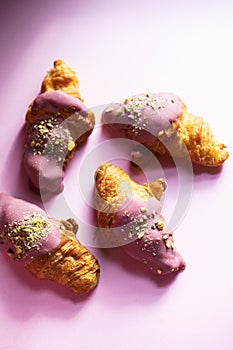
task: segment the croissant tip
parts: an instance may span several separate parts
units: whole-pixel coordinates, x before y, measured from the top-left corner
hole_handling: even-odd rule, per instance
[[[55,60],[53,64],[54,64],[54,68],[55,68],[61,65],[64,65],[64,61],[60,59],[56,59],[58,60]]]

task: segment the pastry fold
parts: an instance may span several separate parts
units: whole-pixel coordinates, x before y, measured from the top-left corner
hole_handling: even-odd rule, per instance
[[[78,228],[78,224],[74,219],[58,220],[48,217],[44,210],[37,206],[31,203],[0,192],[0,241],[10,257],[22,263],[24,267],[39,279],[48,279],[63,285],[71,289],[76,292],[90,292],[95,288],[99,280],[100,268],[97,260],[93,254],[85,247],[80,243],[76,236]]]
[[[109,247],[114,246],[121,246],[128,255],[144,264],[145,268],[156,274],[162,275],[177,271],[182,271],[185,267],[185,262],[177,250],[174,243],[173,234],[166,224],[165,220],[161,214],[161,206],[159,201],[166,187],[166,183],[164,179],[156,179],[154,182],[141,185],[133,181],[123,169],[117,167],[107,162],[100,165],[96,171],[95,176],[95,180],[96,186],[95,193],[97,212],[97,221],[100,229],[98,234],[104,237],[105,242],[109,239]]]
[[[116,134],[136,141],[144,145],[154,153],[163,154],[169,154],[173,157],[190,157],[192,163],[208,167],[213,167],[220,166],[230,156],[225,145],[217,140],[212,131],[209,124],[200,116],[196,116],[188,112],[185,104],[177,95],[167,92],[161,92],[159,93],[147,93],[135,95],[120,101],[111,103],[106,107],[102,114],[102,122],[111,129]]]
[[[193,164],[209,167],[216,167],[222,165],[229,156],[226,146],[218,141],[212,131],[209,124],[200,116],[196,116],[186,111],[184,111],[172,125],[172,128],[168,132],[161,135],[159,140],[152,142],[144,142],[143,144],[154,153],[158,153],[162,155],[170,153],[175,157],[184,157],[188,154]]]
[[[79,82],[74,70],[67,65],[61,60],[54,61],[54,66],[46,75],[42,83],[40,93],[29,106],[26,115],[26,139],[23,160],[24,167],[33,187],[41,192],[47,192],[56,194],[62,192],[63,188],[64,171],[72,159],[79,145],[86,140],[92,132],[95,124],[95,114],[85,106],[79,92]]]
[[[81,96],[79,90],[79,81],[75,71],[61,60],[58,60],[54,61],[54,67],[50,70],[49,71],[45,77],[41,85],[41,93],[47,92],[48,91],[59,90],[64,92],[77,98],[83,102],[84,100]]]
[[[98,262],[92,253],[80,243],[75,234],[78,226],[74,220],[69,219],[67,220],[61,220],[59,224],[61,233],[61,241],[58,247],[52,251],[44,255],[33,258],[30,263],[25,265],[26,269],[39,279],[48,279],[63,285],[71,289],[76,292],[89,292],[93,290],[98,283],[100,270]]]

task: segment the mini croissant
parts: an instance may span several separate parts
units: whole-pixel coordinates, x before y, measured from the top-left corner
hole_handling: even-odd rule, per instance
[[[26,141],[23,162],[25,169],[34,188],[43,192],[56,193],[60,193],[63,189],[64,170],[73,157],[76,149],[80,143],[86,140],[93,130],[95,122],[95,115],[82,103],[83,99],[80,96],[78,83],[78,79],[74,71],[61,60],[54,61],[54,66],[47,74],[42,83],[40,94],[35,99],[28,108],[26,116]]]
[[[196,116],[188,112],[185,105],[178,96],[174,94],[165,92],[167,93],[140,94],[127,98],[119,102],[110,103],[102,114],[102,121],[118,134],[124,137],[132,139],[141,143],[154,153],[164,154],[169,153],[174,157],[190,157],[192,162],[203,166],[214,167],[222,165],[229,155],[224,144],[218,142],[210,128],[209,124],[200,116]]]
[[[61,284],[71,289],[76,292],[91,292],[96,286],[99,279],[99,265],[94,255],[77,240],[75,233],[77,232],[78,226],[74,219],[62,220],[49,219],[45,212],[37,206],[23,200],[14,198],[4,193],[0,193],[0,241],[6,248],[9,256],[22,262],[27,270],[39,279],[48,279]]]
[[[100,229],[100,234],[107,236],[117,245],[122,247],[131,257],[142,262],[146,268],[153,273],[162,275],[185,269],[185,262],[175,247],[172,233],[168,228],[162,215],[159,201],[166,187],[166,183],[164,179],[158,179],[150,184],[139,185],[135,182],[120,168],[114,166],[107,162],[100,165],[96,171],[95,177],[96,187],[96,197],[98,225]]]

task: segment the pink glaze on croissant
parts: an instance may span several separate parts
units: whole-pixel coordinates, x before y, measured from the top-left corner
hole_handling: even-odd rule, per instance
[[[156,274],[164,274],[185,269],[186,264],[174,245],[173,235],[168,228],[163,217],[160,213],[160,209],[158,201],[156,198],[151,198],[147,201],[134,197],[129,201],[123,203],[121,208],[117,212],[113,221],[113,225],[119,237],[123,238],[124,243],[122,247],[128,255],[137,260],[141,261],[145,266],[145,268]]]
[[[31,203],[13,197],[4,193],[0,193],[0,241],[5,245],[8,250],[8,254],[15,259],[26,261],[30,260],[30,258],[41,255],[51,251],[59,245],[61,240],[61,235],[58,227],[49,220],[47,214],[39,207]]]
[[[183,104],[180,98],[172,93],[164,92],[149,94],[150,93],[138,94],[119,102],[114,102],[109,104],[102,114],[102,122],[112,129],[122,134],[122,137],[128,137],[139,142],[150,142],[154,141],[161,131],[168,129],[171,123],[177,120],[183,109]]]
[[[32,184],[36,189],[40,189],[44,192],[54,193],[54,194],[62,192],[64,188],[63,180],[64,178],[64,171],[62,167],[57,164],[55,160],[51,159],[47,159],[42,155],[37,154],[33,154],[30,150],[26,150],[24,154],[24,166]]]
[[[38,95],[34,101],[32,106],[31,109],[31,115],[40,113],[41,111],[45,111],[48,113],[56,114],[59,112],[71,110],[72,112],[73,113],[82,111],[83,115],[88,115],[88,111],[85,105],[77,98],[73,96],[59,90],[54,90],[52,91],[45,92],[43,93]]]
[[[59,193],[63,191],[64,165],[70,156],[76,145],[76,141],[88,130],[89,126],[80,127],[80,123],[76,120],[85,120],[88,115],[88,111],[85,105],[78,99],[70,95],[58,90],[54,90],[38,95],[30,107],[30,117],[36,120],[27,124],[26,145],[23,160],[24,167],[29,178],[34,187],[42,192]]]

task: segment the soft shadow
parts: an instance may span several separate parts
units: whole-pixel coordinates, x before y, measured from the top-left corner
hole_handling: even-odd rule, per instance
[[[151,160],[155,157],[163,169],[169,169],[176,168],[177,166],[181,167],[186,168],[190,171],[192,171],[195,176],[199,175],[206,174],[213,176],[216,176],[222,172],[223,167],[222,165],[215,167],[211,167],[203,166],[191,163],[191,160],[186,160],[186,158],[179,158],[173,157],[169,154],[163,155],[157,154],[159,153],[153,154],[151,151],[149,156],[149,153],[145,152],[145,147],[139,143],[135,151],[139,151],[142,155],[143,163],[141,163],[145,166],[150,166]],[[103,135],[109,139],[113,139],[116,137],[113,130],[107,125],[102,125],[102,131]],[[140,169],[140,161],[139,163],[131,161],[131,166],[130,164],[131,169]],[[118,137],[126,138],[124,135],[119,133]]]
[[[41,206],[44,201],[47,202],[53,199],[57,194],[47,192],[42,194],[38,189],[34,187],[29,178],[25,170],[22,162],[24,149],[25,137],[25,125],[23,125],[16,136],[12,143],[6,159],[1,177],[3,185],[3,188],[8,190],[9,194],[29,201]],[[75,162],[75,158],[79,156],[79,152],[82,152],[87,146],[88,139],[80,144],[77,148],[73,158],[70,162],[65,170],[65,177],[72,169],[72,162]]]
[[[155,283],[157,287],[165,287],[173,283],[177,277],[178,273],[173,273],[166,275],[163,276],[150,273],[149,271],[144,268],[142,263],[141,262],[134,259],[127,255],[121,247],[116,247],[118,248],[113,248],[103,249],[103,255],[112,263],[116,263],[120,265],[124,268],[124,270],[133,275],[137,275],[140,279],[145,280],[149,279]]]
[[[223,169],[223,165],[216,167],[203,167],[198,165],[194,165],[194,174],[193,178],[194,184],[195,185],[197,189],[205,188],[218,185],[218,181],[222,173]]]
[[[5,162],[2,174],[1,174],[4,191],[13,196],[33,203],[43,208],[41,197],[39,192],[33,189],[31,185],[28,177],[23,166],[22,161],[24,149],[25,137],[25,125],[23,125],[16,136],[12,144]]]
[[[11,80],[20,65],[24,65],[25,58],[25,54],[47,25],[51,26],[56,21],[60,18],[61,14],[65,17],[69,18],[71,11],[83,5],[80,0],[71,3],[60,0],[56,0],[56,4],[53,0],[42,1],[35,3],[34,1],[26,0],[15,1],[15,0],[1,1],[0,20],[0,40],[3,44],[4,50],[1,50],[1,66],[0,64],[1,79],[5,84],[2,84],[4,90],[12,88],[6,84]]]
[[[89,299],[94,295],[95,291],[88,293],[77,293],[55,282],[46,280],[40,280],[35,277],[26,270],[21,263],[12,260],[6,255],[0,252],[0,261],[2,266],[4,267],[2,272],[7,278],[3,279],[1,283],[0,290],[1,299],[4,300],[4,304],[8,312],[22,321],[30,318],[37,314],[41,314],[68,319],[74,317],[82,309]]]
[[[223,165],[222,165],[215,167],[206,167],[199,165],[195,164],[194,163],[193,168],[194,175],[199,175],[206,174],[210,175],[215,176],[219,175],[222,171],[223,169]]]

